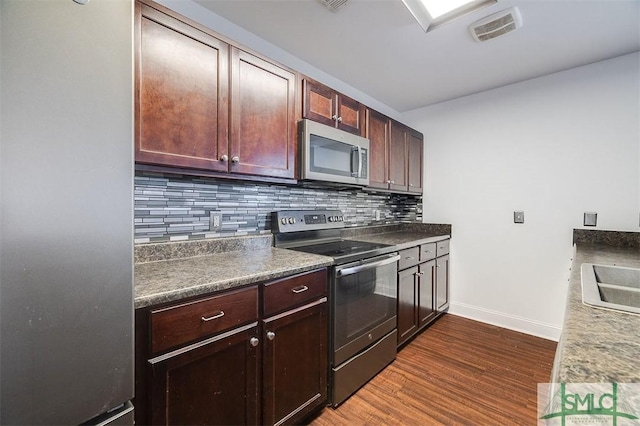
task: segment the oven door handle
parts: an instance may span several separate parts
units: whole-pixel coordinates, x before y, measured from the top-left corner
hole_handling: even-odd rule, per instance
[[[378,267],[393,263],[397,261],[402,257],[396,254],[382,260],[369,263],[352,267],[341,269],[337,269],[336,274],[340,277],[355,274],[367,270],[378,268]]]

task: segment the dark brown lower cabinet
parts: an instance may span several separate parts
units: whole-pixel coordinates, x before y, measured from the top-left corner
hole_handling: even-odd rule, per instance
[[[257,322],[250,325],[231,331],[177,351],[149,360],[151,383],[150,390],[152,410],[152,424],[229,425],[258,424],[259,402],[258,397],[259,343],[252,344],[258,335]]]
[[[263,423],[271,425],[288,424],[296,424],[310,413],[326,404],[327,388],[327,336],[326,297],[313,303],[285,313],[265,319],[263,325]]]
[[[415,247],[405,249],[400,251],[401,260],[399,261],[398,282],[397,319],[398,333],[398,346],[401,347],[449,308],[449,238],[435,243],[428,243]]]
[[[421,327],[429,323],[436,314],[436,307],[434,303],[434,287],[436,283],[436,260],[432,260],[419,265],[419,271],[417,287],[418,287],[418,327]]]
[[[199,298],[136,310],[136,396],[134,401],[136,424],[173,425],[274,425],[299,423],[312,413],[326,405],[327,395],[328,341],[327,302],[327,268],[317,270],[257,285],[205,295]]]
[[[398,272],[398,313],[397,317],[398,341],[399,346],[417,332],[418,326],[417,320],[416,307],[418,300],[418,296],[416,283],[417,279],[418,267],[416,266]]]

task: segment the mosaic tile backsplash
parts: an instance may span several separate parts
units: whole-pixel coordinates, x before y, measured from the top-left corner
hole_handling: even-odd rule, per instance
[[[360,226],[399,222],[422,222],[422,197],[396,194],[371,193],[358,189],[311,188],[285,185],[185,177],[144,172],[135,172],[135,243],[161,242],[262,234],[271,232],[271,211],[291,209],[338,209],[343,211],[347,226]],[[209,232],[209,215],[211,211],[222,212],[222,226],[220,231]],[[379,214],[380,220],[376,220],[376,210]]]

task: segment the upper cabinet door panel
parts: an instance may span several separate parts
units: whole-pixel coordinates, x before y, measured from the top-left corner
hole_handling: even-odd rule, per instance
[[[391,131],[389,153],[389,178],[390,180],[389,189],[399,191],[406,191],[408,186],[407,181],[407,167],[406,160],[407,156],[406,141],[406,137],[407,131],[405,127],[396,122],[392,122],[391,127]]]
[[[346,96],[339,94],[337,98],[338,102],[338,114],[337,127],[342,130],[359,135],[364,135],[364,124],[365,110],[364,105]]]
[[[389,118],[373,110],[368,109],[367,112],[367,130],[366,137],[370,140],[369,159],[370,168],[369,181],[369,187],[388,189],[388,162],[389,154],[390,122]]]
[[[414,131],[409,131],[407,135],[408,165],[408,191],[412,193],[422,193],[422,184],[423,176],[422,172],[423,168],[423,135]]]
[[[221,170],[226,170],[227,164],[220,160],[221,155],[226,154],[228,111],[228,45],[217,39],[173,18],[145,5],[138,4],[136,35],[139,39],[136,55],[136,161],[163,165]]]
[[[336,93],[328,87],[308,79],[304,79],[304,109],[303,113],[304,117],[330,126],[335,127],[335,117],[337,117],[336,102]]]
[[[315,81],[305,78],[303,82],[304,89],[304,96],[303,117],[315,121],[352,133],[359,135],[365,135],[365,106],[354,100],[334,90]]]
[[[230,172],[288,178],[293,178],[295,169],[296,122],[295,95],[296,75],[292,72],[234,47],[232,51],[231,98],[231,108],[230,167]]]

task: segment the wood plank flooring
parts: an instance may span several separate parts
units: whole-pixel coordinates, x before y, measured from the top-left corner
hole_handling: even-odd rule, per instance
[[[396,360],[337,409],[327,408],[311,422],[311,426],[370,425],[536,425],[537,383],[549,382],[556,346],[555,342],[455,316],[446,314],[399,352]]]

